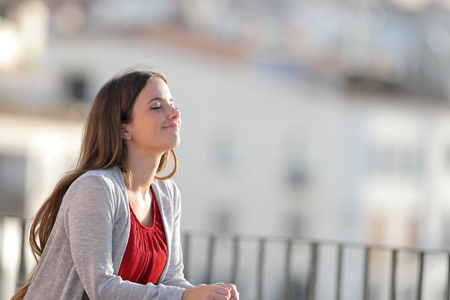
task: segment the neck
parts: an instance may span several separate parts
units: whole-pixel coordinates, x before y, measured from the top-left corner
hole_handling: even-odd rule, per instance
[[[142,195],[148,193],[149,188],[153,181],[155,177],[160,160],[162,154],[148,155],[143,156],[129,153],[127,161],[128,172],[132,175],[130,176],[124,175],[125,182],[128,190]]]

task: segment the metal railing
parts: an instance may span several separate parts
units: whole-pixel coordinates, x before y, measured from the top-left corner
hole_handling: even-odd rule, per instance
[[[9,299],[12,294],[5,296],[4,292],[5,280],[11,277],[10,273],[17,273],[16,285],[19,286],[19,283],[23,281],[26,278],[27,274],[25,258],[26,252],[28,250],[27,246],[28,232],[28,225],[30,220],[19,215],[10,213],[6,213],[0,212],[0,300]],[[17,270],[9,270],[5,265],[6,260],[9,260],[8,253],[5,254],[3,250],[8,249],[11,245],[6,244],[4,238],[6,230],[4,224],[6,219],[11,219],[15,221],[15,226],[20,235],[19,239],[21,244],[15,248],[20,248],[18,255],[19,256]],[[13,254],[17,256],[17,252]]]
[[[425,249],[412,247],[396,247],[392,246],[334,241],[322,241],[304,238],[282,237],[271,237],[219,234],[200,232],[184,232],[185,275],[189,280],[193,268],[200,272],[193,264],[192,260],[199,262],[202,259],[207,261],[203,274],[202,281],[206,283],[214,282],[212,275],[216,267],[214,263],[217,252],[217,245],[220,240],[229,240],[231,244],[229,251],[231,266],[230,276],[225,279],[240,286],[240,278],[254,275],[254,291],[247,291],[247,295],[242,299],[267,300],[283,300],[302,299],[306,300],[327,299],[333,300],[352,299],[364,300],[387,299],[391,300],[402,299],[415,299],[450,300],[450,250]],[[272,257],[267,254],[269,247],[277,244],[282,247],[278,253],[283,263],[276,264],[276,267],[269,267]],[[207,239],[203,252],[193,259],[191,249],[194,240]],[[252,242],[258,247],[253,256],[243,257],[242,243]],[[247,274],[240,276],[240,265],[252,260],[257,261],[255,271],[244,270]],[[294,272],[297,268],[305,274],[300,281],[302,289],[295,291]],[[352,274],[362,283],[344,284],[344,278],[349,276],[348,272],[354,272],[359,270],[359,274]],[[294,263],[295,255],[301,255],[305,259],[303,265]],[[276,298],[267,294],[267,290],[277,288]],[[268,287],[268,283],[273,282],[275,277],[279,279],[277,287]],[[437,261],[426,264],[427,257]],[[344,267],[349,261],[353,262],[353,267]],[[349,289],[357,290],[351,296],[348,292]],[[303,247],[303,251],[295,251],[295,247]],[[423,294],[426,286],[428,298]],[[430,278],[426,283],[425,274]],[[320,264],[324,259],[328,261],[324,264]],[[401,257],[407,258],[400,262]],[[360,252],[359,258],[355,253]],[[319,281],[326,281],[325,285]],[[407,283],[404,278],[408,277]]]
[[[450,300],[450,250],[427,249],[334,241],[292,237],[275,237],[208,233],[210,232],[184,231],[182,237],[186,278],[194,284],[220,282],[231,282],[237,285],[242,299],[252,300],[335,300],[349,299],[379,300],[415,299]],[[3,260],[8,259],[3,252],[3,218],[16,218],[21,233],[20,262],[13,273],[18,274],[17,283],[26,276],[25,253],[29,249],[26,242],[28,221],[17,216],[0,216],[0,288],[11,270],[5,270]]]

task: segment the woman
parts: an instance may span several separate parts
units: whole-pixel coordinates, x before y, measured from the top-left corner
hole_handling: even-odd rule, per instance
[[[80,157],[76,169],[62,178],[37,214],[31,226],[30,241],[33,254],[38,262],[36,267],[25,284],[12,299],[186,299],[239,299],[235,285],[223,284],[193,286],[184,278],[179,228],[180,218],[180,197],[178,189],[170,179],[177,171],[177,160],[173,149],[180,144],[180,113],[175,107],[166,79],[162,74],[149,70],[133,70],[114,77],[102,87],[96,97],[86,122]],[[157,176],[167,165],[170,152],[174,161],[174,170],[163,178]]]

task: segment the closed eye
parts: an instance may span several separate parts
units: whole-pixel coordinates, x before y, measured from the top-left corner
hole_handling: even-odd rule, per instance
[[[162,104],[158,101],[154,101],[153,105],[149,108],[153,110],[154,110],[162,108]]]
[[[155,110],[163,108],[165,104],[166,103],[178,110],[175,106],[173,99],[167,100],[165,100],[159,97],[158,97],[149,101],[149,105],[152,101],[154,103],[153,106],[150,107],[150,109]]]

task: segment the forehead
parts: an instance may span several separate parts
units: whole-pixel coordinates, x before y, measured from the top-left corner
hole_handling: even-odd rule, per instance
[[[153,77],[148,79],[146,84],[145,86],[139,95],[138,98],[143,98],[147,100],[147,101],[152,99],[155,98],[163,98],[169,101],[172,97],[168,86],[165,81],[160,78],[156,77]]]

